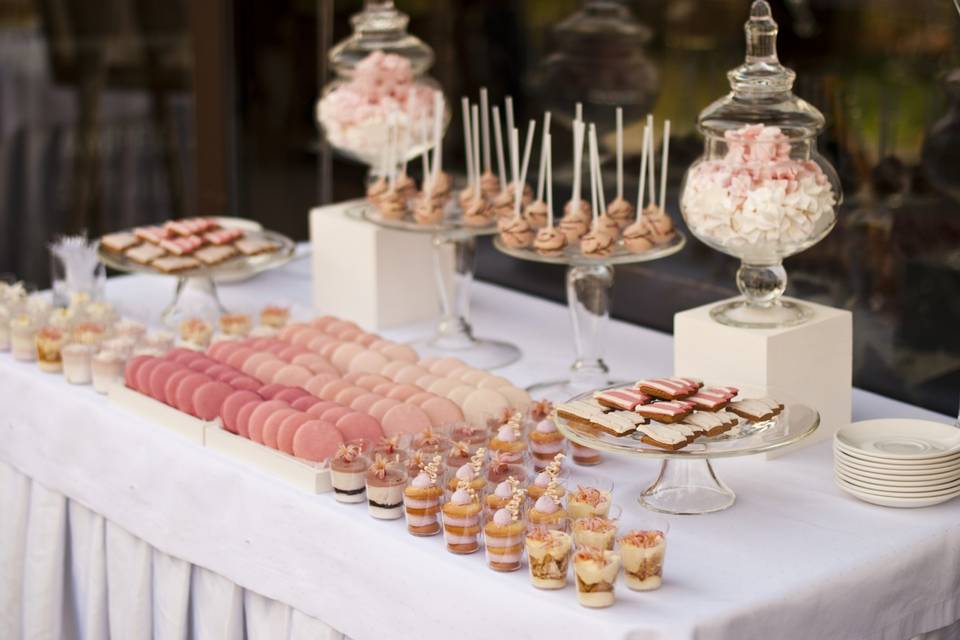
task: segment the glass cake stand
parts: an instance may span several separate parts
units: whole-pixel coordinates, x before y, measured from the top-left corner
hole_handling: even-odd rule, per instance
[[[644,458],[663,459],[657,479],[639,495],[638,502],[649,510],[676,515],[695,515],[720,511],[728,508],[735,503],[735,494],[717,476],[711,464],[711,459],[759,454],[790,446],[811,435],[820,425],[820,414],[806,405],[785,399],[785,395],[756,387],[752,388],[740,386],[740,398],[770,396],[785,405],[782,412],[770,420],[753,423],[743,419],[732,429],[715,437],[703,437],[674,452],[643,443],[638,432],[629,436],[617,437],[585,424],[572,422],[554,414],[553,418],[560,432],[573,442],[593,449]],[[571,398],[575,400],[591,398],[593,391]]]
[[[567,299],[572,321],[576,358],[570,369],[570,378],[537,383],[526,388],[534,397],[560,402],[589,390],[614,384],[609,375],[609,368],[604,361],[601,338],[610,313],[610,293],[614,279],[614,266],[652,261],[667,257],[680,251],[686,245],[686,236],[678,230],[670,242],[642,253],[630,253],[619,241],[615,253],[603,258],[584,256],[577,246],[568,245],[560,256],[542,256],[532,249],[515,249],[507,247],[498,236],[493,245],[502,253],[518,259],[548,264],[565,265]]]
[[[231,282],[248,278],[255,274],[285,265],[294,257],[296,245],[291,239],[279,233],[263,229],[257,224],[246,220],[231,218],[215,218],[223,228],[242,228],[246,238],[269,240],[279,245],[275,251],[249,256],[238,255],[219,264],[169,274],[129,259],[121,253],[108,252],[102,245],[98,248],[98,257],[107,266],[121,272],[175,277],[177,281],[174,298],[161,314],[161,321],[170,328],[176,329],[182,320],[192,317],[201,317],[213,322],[226,311],[219,298],[216,282]]]
[[[520,358],[521,352],[517,346],[503,341],[475,337],[470,322],[470,285],[474,278],[477,237],[497,233],[496,224],[479,227],[465,225],[462,220],[462,210],[452,202],[447,205],[445,220],[438,224],[419,224],[409,216],[399,220],[383,219],[376,208],[368,203],[348,209],[346,214],[385,228],[414,233],[431,234],[433,239],[435,273],[441,304],[441,313],[434,336],[410,343],[422,357],[457,357],[473,368],[494,369],[511,364]],[[451,269],[448,263],[451,252],[453,263]]]

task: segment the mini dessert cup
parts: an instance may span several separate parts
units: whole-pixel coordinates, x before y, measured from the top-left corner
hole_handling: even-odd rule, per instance
[[[534,470],[539,472],[545,469],[558,453],[566,453],[567,440],[557,429],[552,420],[547,418],[539,421],[528,434],[528,446]]]
[[[118,354],[124,360],[129,359],[137,345],[137,340],[127,336],[118,336],[105,340],[101,345],[101,351],[109,351]]]
[[[577,486],[567,494],[567,509],[572,519],[593,516],[607,516],[611,503],[613,488],[613,482],[608,478],[596,476],[587,478],[577,481]]]
[[[288,323],[290,311],[288,307],[271,305],[267,305],[260,311],[260,324],[266,327],[277,329],[283,328]]]
[[[644,518],[640,528],[631,530],[619,539],[620,551],[623,562],[625,583],[631,590],[644,591],[658,589],[662,583],[662,575],[666,544],[666,537],[670,528],[669,522],[665,518],[649,515]]]
[[[100,344],[104,339],[106,335],[106,327],[103,323],[89,321],[79,323],[72,328],[72,340],[76,343],[95,346]]]
[[[615,600],[615,586],[620,567],[620,557],[614,552],[587,546],[577,547],[573,557],[573,565],[576,583],[578,602],[583,606],[591,608],[605,608],[613,605]]]
[[[571,442],[572,458],[577,465],[584,466],[594,466],[600,464],[603,459],[601,453],[594,449]]]
[[[116,352],[108,350],[102,350],[93,357],[91,366],[91,370],[93,385],[96,392],[103,394],[107,394],[112,385],[123,379],[126,358]]]
[[[130,338],[135,345],[145,334],[147,330],[145,326],[141,323],[130,319],[122,319],[114,324],[113,329],[114,336],[119,337],[125,337]]]
[[[453,441],[450,448],[444,456],[444,468],[450,470],[455,471],[464,465],[469,463],[477,448],[466,441]]]
[[[58,373],[63,370],[62,355],[61,351],[63,346],[64,338],[64,332],[60,329],[50,326],[45,326],[38,331],[35,338],[37,362],[41,371],[52,373]]]
[[[485,468],[485,474],[488,491],[492,491],[499,484],[512,476],[524,486],[528,481],[529,475],[525,467],[519,464],[512,464],[503,462],[499,457],[495,457],[488,461]]]
[[[467,483],[470,488],[479,496],[483,494],[486,486],[486,482],[483,475],[476,473],[470,463],[466,463],[454,471],[446,467],[445,480],[446,488],[451,493],[457,490],[458,486],[461,482]]]
[[[403,499],[404,503],[404,510],[408,532],[416,536],[432,536],[438,534],[441,528],[439,520],[443,490],[435,477],[431,477],[426,471],[420,471],[408,484],[404,491]]]
[[[174,346],[175,336],[170,332],[162,330],[148,332],[142,339],[143,346],[153,348],[165,353]]]
[[[414,435],[409,449],[432,455],[437,453],[444,455],[452,447],[452,442],[445,430],[429,428]]]
[[[63,347],[61,351],[63,370],[67,382],[71,384],[90,384],[92,379],[92,362],[95,347],[89,344],[73,343]]]
[[[523,552],[526,525],[521,510],[515,517],[507,508],[501,508],[494,513],[492,518],[484,525],[484,543],[487,563],[490,568],[496,571],[507,572],[520,570]]]
[[[448,551],[457,554],[470,554],[479,550],[481,525],[480,520],[481,505],[478,496],[465,489],[457,489],[446,503],[442,507],[441,516],[444,533],[444,538]]]
[[[209,344],[213,333],[213,329],[211,325],[203,319],[194,317],[183,320],[179,326],[180,338],[185,347],[200,350],[205,349]]]
[[[380,438],[381,440],[373,444],[371,450],[371,456],[380,455],[393,462],[397,462],[406,465],[409,459],[409,453],[407,447],[409,438],[402,434],[398,434],[393,436]],[[419,470],[419,466],[413,471],[408,470],[411,476],[415,476]]]
[[[618,523],[622,510],[618,505],[612,505],[606,517],[594,516],[574,519],[572,523],[572,536],[576,546],[588,546],[608,550],[613,550],[616,537]]]
[[[490,430],[485,426],[480,426],[465,422],[453,424],[450,431],[450,438],[455,442],[467,442],[471,446],[471,450],[474,451],[481,446],[485,446],[490,437]]]
[[[526,488],[527,496],[531,504],[534,504],[546,491],[550,482],[551,478],[546,471],[540,471]],[[567,493],[565,487],[568,481],[569,473],[566,469],[561,469],[557,476],[560,485],[563,492],[559,497],[564,497]]]
[[[361,442],[356,441],[341,445],[331,462],[330,467],[331,482],[335,499],[343,503],[360,503],[366,501],[366,473],[371,464],[369,458],[363,454],[363,447]]]
[[[536,501],[528,513],[528,521],[533,525],[541,525],[550,528],[557,526],[568,520],[568,514],[559,501],[548,494],[545,494]]]
[[[36,359],[36,343],[37,327],[31,316],[27,314],[20,314],[13,319],[10,324],[10,339],[12,355],[17,361],[31,362]]]
[[[250,316],[239,313],[227,313],[220,316],[218,322],[221,332],[227,335],[246,336],[250,331],[252,324]]]
[[[528,525],[525,541],[531,583],[535,588],[550,590],[563,588],[566,584],[569,563],[572,547],[572,538],[569,532],[569,519],[563,519],[552,526],[538,525]]]
[[[526,455],[526,446],[519,428],[511,423],[507,423],[499,427],[489,443],[489,448],[491,455],[497,454],[501,460],[514,464],[524,464]]]
[[[382,456],[377,455],[367,471],[366,476],[366,492],[368,504],[368,512],[374,518],[386,520],[393,520],[403,517],[404,509],[404,491],[407,480],[406,468],[401,464],[392,462]]]

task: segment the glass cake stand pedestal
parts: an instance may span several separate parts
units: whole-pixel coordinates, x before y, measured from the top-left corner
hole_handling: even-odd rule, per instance
[[[216,283],[236,281],[248,278],[258,273],[285,265],[293,259],[297,247],[290,238],[275,232],[262,229],[248,221],[231,218],[216,218],[225,227],[236,227],[244,229],[246,237],[272,241],[279,246],[272,252],[249,256],[237,256],[216,265],[167,274],[151,267],[134,261],[121,254],[108,251],[102,246],[98,249],[98,258],[107,266],[120,272],[167,276],[177,279],[173,299],[161,314],[161,323],[175,331],[183,320],[197,316],[213,323],[227,310],[220,301]]]
[[[433,336],[415,341],[410,344],[423,357],[456,357],[472,367],[483,369],[496,369],[513,363],[521,357],[520,348],[508,342],[475,336],[470,321],[470,287],[475,273],[477,237],[497,233],[495,224],[479,227],[469,226],[463,223],[460,208],[448,205],[446,218],[440,224],[419,224],[409,216],[396,220],[382,218],[376,208],[368,203],[346,211],[349,215],[386,228],[406,232],[432,235],[436,282],[441,304],[441,311]],[[453,263],[451,268],[448,261],[451,254]]]
[[[502,253],[521,260],[566,266],[566,293],[572,324],[576,358],[571,366],[568,378],[537,383],[526,388],[535,398],[561,402],[589,390],[612,385],[615,381],[611,379],[609,368],[603,359],[602,334],[610,313],[610,294],[614,279],[614,266],[652,261],[667,257],[680,251],[686,245],[686,236],[677,230],[670,242],[642,253],[631,253],[619,241],[615,251],[610,256],[598,258],[583,255],[577,246],[568,245],[563,254],[556,256],[544,256],[531,249],[518,249],[507,247],[498,236],[493,245]]]
[[[793,445],[812,434],[820,424],[819,412],[805,405],[786,400],[783,395],[758,388],[740,387],[740,396],[744,398],[770,396],[785,405],[782,412],[769,420],[758,422],[742,421],[731,430],[714,437],[702,437],[678,450],[671,451],[655,447],[642,441],[638,433],[617,437],[583,423],[570,421],[555,414],[553,419],[561,433],[573,442],[592,449],[642,458],[662,460],[658,477],[638,497],[639,504],[650,510],[677,515],[696,515],[720,511],[734,505],[736,495],[717,475],[711,463],[711,459],[760,454]],[[592,397],[592,391],[571,399],[586,399]]]

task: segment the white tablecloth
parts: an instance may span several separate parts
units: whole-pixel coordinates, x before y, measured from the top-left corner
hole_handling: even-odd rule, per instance
[[[4,355],[0,357],[0,401],[4,407],[0,453],[0,622],[8,637],[57,637],[68,622],[89,631],[79,637],[141,637],[157,629],[157,637],[321,637],[341,632],[354,638],[525,637],[792,639],[851,638],[901,640],[950,625],[939,637],[960,638],[960,549],[960,501],[921,510],[888,510],[851,500],[832,485],[829,445],[817,445],[770,462],[759,458],[723,459],[715,468],[738,494],[736,506],[720,514],[672,519],[664,588],[644,595],[618,589],[618,603],[610,610],[592,611],[577,607],[572,587],[560,592],[537,592],[523,573],[501,575],[487,569],[481,556],[457,557],[446,552],[439,538],[418,539],[406,534],[401,522],[374,522],[361,506],[341,506],[329,495],[311,496],[119,410],[88,388],[75,388]],[[572,358],[566,312],[561,306],[481,284],[475,290],[474,319],[479,333],[511,339],[524,346],[525,358],[503,372],[521,385],[558,376]],[[670,371],[671,337],[613,322],[608,333],[610,361],[618,375],[636,377]],[[300,262],[250,282],[221,289],[225,304],[252,311],[264,303],[286,299],[309,305],[307,264]],[[166,279],[139,277],[113,280],[107,288],[112,299],[138,315],[157,312],[173,287]],[[641,509],[632,499],[653,477],[656,463],[614,460],[596,470],[617,480],[616,499],[624,508],[626,522]],[[854,397],[855,418],[935,415],[857,390]],[[400,339],[416,334],[422,327],[387,333]],[[53,613],[63,610],[68,618],[61,624]]]

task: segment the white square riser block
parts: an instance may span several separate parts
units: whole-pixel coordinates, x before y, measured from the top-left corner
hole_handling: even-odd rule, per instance
[[[674,320],[674,374],[703,378],[715,384],[756,385],[784,391],[793,400],[806,404],[820,412],[821,424],[816,433],[790,448],[794,448],[831,438],[837,429],[851,422],[852,384],[852,316],[850,311],[799,301],[814,310],[813,318],[798,326],[779,329],[742,329],[719,324],[710,317],[709,312],[718,302],[677,313]],[[787,449],[767,455],[775,457]]]
[[[357,200],[310,210],[310,232],[312,248],[312,275],[313,303],[318,312],[340,316],[353,321],[366,328],[373,330],[437,318],[439,307],[434,262],[432,235],[386,229],[343,214],[348,207],[362,206],[363,201]]]

